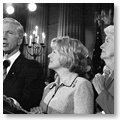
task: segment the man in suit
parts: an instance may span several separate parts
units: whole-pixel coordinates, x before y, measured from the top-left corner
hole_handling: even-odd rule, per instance
[[[44,88],[43,71],[41,66],[38,62],[31,60],[26,59],[22,54],[19,49],[21,44],[22,44],[24,32],[23,27],[18,21],[12,18],[4,18],[3,21],[3,43],[4,61],[5,59],[9,60],[9,63],[7,67],[7,75],[4,77],[3,82],[3,94],[7,96],[7,97],[11,97],[20,103],[20,104],[24,109],[28,110],[32,107],[38,106],[42,97],[43,90]],[[5,63],[4,63],[5,65],[7,64]]]
[[[114,114],[114,26],[112,25],[109,26],[104,29],[104,31],[106,35],[105,41],[101,46],[100,48],[102,49],[101,58],[102,59],[105,61],[105,66],[103,70],[103,74],[102,75],[100,74],[96,74],[95,77],[92,82],[93,82],[94,87],[98,94],[98,98],[97,96],[96,101],[98,104],[102,109],[103,110],[102,113],[109,114]]]

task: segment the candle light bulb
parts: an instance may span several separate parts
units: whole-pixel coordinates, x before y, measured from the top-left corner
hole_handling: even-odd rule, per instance
[[[25,33],[24,35],[26,38],[27,34],[27,33]]]
[[[25,44],[28,44],[27,33],[24,34],[25,38]]]
[[[35,35],[35,29],[33,32],[33,35]]]
[[[38,26],[35,26],[36,31],[38,28]]]
[[[39,44],[39,36],[37,36],[36,43]]]
[[[32,35],[30,35],[30,39],[32,39]]]
[[[34,29],[33,34],[33,42],[35,42],[36,34],[35,36],[36,32]]]
[[[38,31],[38,26],[35,26],[35,37],[37,37]]]
[[[45,41],[45,37],[46,37],[44,32],[42,32],[42,43],[46,42]]]
[[[32,46],[32,35],[30,35],[29,46]]]

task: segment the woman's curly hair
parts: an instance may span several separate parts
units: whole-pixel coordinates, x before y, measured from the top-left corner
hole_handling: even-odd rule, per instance
[[[87,71],[86,72],[87,62],[88,51],[87,48],[79,41],[81,40],[74,39],[67,36],[63,37],[61,37],[53,38],[51,42],[51,45],[52,49],[57,49],[61,56],[60,58],[60,62],[62,66],[69,69],[69,71],[74,72],[79,74],[79,76],[84,76]]]

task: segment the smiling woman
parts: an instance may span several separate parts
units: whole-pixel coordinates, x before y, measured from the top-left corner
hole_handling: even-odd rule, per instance
[[[53,38],[51,42],[51,46],[53,51],[50,55],[47,56],[50,58],[51,61],[52,57],[53,55],[54,57],[54,53],[58,55],[59,55],[59,62],[61,66],[67,68],[72,72],[77,72],[80,76],[84,75],[86,71],[86,67],[87,63],[86,59],[88,55],[88,51],[79,40],[71,38],[70,39],[67,35],[66,37],[63,37]],[[81,65],[81,67],[78,66]]]
[[[53,50],[51,54],[50,54],[47,56],[51,59],[50,60],[48,68],[51,69],[55,70],[56,69],[60,67],[61,65],[60,66],[60,61],[59,61],[61,56],[59,52],[57,50]]]
[[[88,52],[87,50],[79,40],[67,37],[59,37],[52,39],[51,43],[52,51],[48,56],[50,60],[49,65],[48,67],[56,72],[55,77],[55,81],[49,84],[45,87],[43,96],[39,107],[30,108],[32,113],[45,114],[89,114],[93,113],[93,101],[94,95],[91,83],[83,77],[87,71],[86,72],[87,62],[87,58]]]

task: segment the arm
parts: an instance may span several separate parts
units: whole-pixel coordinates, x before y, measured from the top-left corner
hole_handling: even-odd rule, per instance
[[[51,83],[45,87],[44,90],[43,94],[42,99],[39,106],[38,107],[34,107],[30,109],[30,112],[34,114],[42,114],[46,113],[47,106],[44,102],[44,99],[49,91],[50,91],[50,86],[53,84]]]
[[[24,85],[23,92],[21,99],[22,107],[27,110],[28,110],[33,107],[38,106],[41,100],[43,92],[44,86],[44,82],[42,69],[37,62],[35,62],[31,61],[28,65],[28,67],[26,67],[25,73],[24,77],[25,75],[24,81],[25,81]]]
[[[104,90],[103,90],[99,95],[96,100],[97,102],[102,108],[105,112],[105,113],[110,114],[114,114],[114,96],[111,94],[115,92],[113,92],[114,90],[114,84],[112,84],[109,90],[110,91]]]
[[[93,109],[94,105],[93,104],[94,100],[93,102],[94,96],[92,86],[90,82],[88,81],[84,81],[78,86],[76,87],[78,87],[76,91],[75,90],[74,101],[74,113],[79,114],[92,114],[93,113]]]

